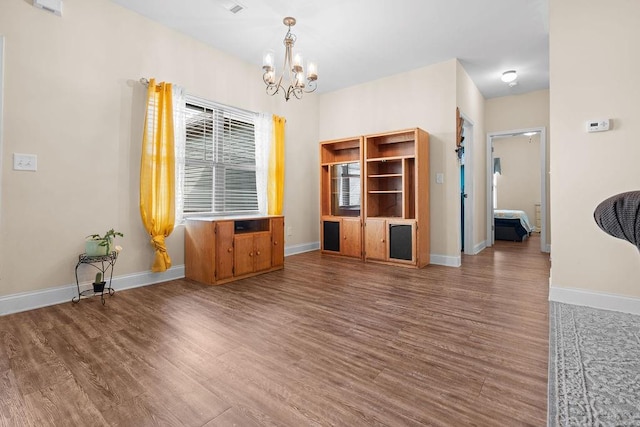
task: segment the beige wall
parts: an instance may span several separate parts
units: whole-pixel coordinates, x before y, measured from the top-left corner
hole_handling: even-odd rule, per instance
[[[469,91],[470,95],[460,97],[463,109],[479,126],[477,132],[482,132],[483,114],[484,107],[481,96],[456,59],[329,93],[320,96],[319,117],[319,128],[320,140],[325,140],[415,127],[419,127],[430,133],[431,254],[448,257],[460,257],[459,202],[459,167],[455,151],[455,111],[458,91]],[[444,184],[435,184],[436,173],[444,173]],[[480,136],[476,141],[483,141]]]
[[[318,131],[318,98],[316,94],[288,103],[265,95],[259,67],[243,62],[104,0],[68,1],[62,18],[35,8],[28,1],[4,1],[0,3],[0,34],[5,36],[5,78],[0,217],[0,296],[49,288],[74,283],[73,269],[85,235],[104,232],[112,226],[126,235],[119,243],[125,248],[116,267],[116,276],[149,271],[153,254],[139,217],[138,200],[140,145],[144,104],[144,89],[137,79],[154,77],[181,85],[191,94],[241,108],[278,114],[287,117],[286,172],[284,211],[287,225],[293,227],[293,235],[285,238],[288,246],[317,241],[319,216],[317,212],[318,188],[316,171]],[[38,172],[18,172],[11,170],[13,152],[37,154]],[[167,242],[174,266],[184,264],[182,227],[177,228]]]
[[[638,80],[640,65],[640,53],[637,42],[640,38],[640,2],[633,0],[613,0],[606,3],[578,0],[550,0],[550,66],[551,94],[550,113],[554,142],[551,147],[551,218],[553,223],[552,268],[551,287],[570,288],[639,297],[640,256],[637,249],[627,242],[613,238],[600,230],[593,221],[593,212],[598,203],[610,196],[626,191],[640,190],[640,177],[638,162],[640,158],[640,145],[637,138],[640,133],[640,84]],[[607,132],[587,133],[585,127],[587,121],[602,118],[613,119],[613,129]]]
[[[535,204],[540,204],[541,190],[541,171],[539,162],[540,154],[540,135],[534,135],[530,137],[524,136],[498,138],[494,140],[494,158],[501,158],[501,173],[497,177],[497,208],[523,210],[527,215],[531,224],[535,226]]]
[[[550,148],[553,144],[551,136],[552,132],[550,128],[550,90],[541,90],[519,95],[508,96],[490,99],[486,101],[486,133],[541,127],[546,127],[546,146],[547,174],[546,187],[547,193],[546,204],[547,216],[546,239],[548,245],[556,235],[552,231],[553,223],[550,213],[550,185],[551,177],[549,173],[550,169]],[[538,154],[536,165],[540,165]]]

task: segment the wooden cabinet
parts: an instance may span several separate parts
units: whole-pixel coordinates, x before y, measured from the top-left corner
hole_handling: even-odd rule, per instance
[[[323,253],[362,258],[362,222],[361,218],[362,208],[362,137],[356,137],[320,142],[320,158],[321,232],[321,249]]]
[[[417,235],[416,230],[416,222],[413,220],[394,220],[375,218],[368,218],[365,223],[365,256],[367,260],[389,262],[411,265],[416,265],[416,239]]]
[[[208,284],[220,284],[261,273],[284,268],[284,218],[279,216],[271,217],[243,218],[194,218],[186,220],[185,245],[185,274],[187,278]]]
[[[271,232],[256,232],[258,233],[240,234],[234,237],[235,248],[234,265],[234,274],[240,276],[269,269],[272,265],[271,254]]]
[[[418,128],[364,136],[364,164],[365,260],[389,262],[419,267],[423,267],[430,262],[429,203],[429,134]]]
[[[362,226],[360,218],[323,217],[322,222],[321,237],[323,252],[359,258],[362,258]]]

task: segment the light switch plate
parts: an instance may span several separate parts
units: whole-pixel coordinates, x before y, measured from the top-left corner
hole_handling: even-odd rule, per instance
[[[13,153],[13,169],[20,171],[37,171],[37,155],[31,154],[27,154]]]

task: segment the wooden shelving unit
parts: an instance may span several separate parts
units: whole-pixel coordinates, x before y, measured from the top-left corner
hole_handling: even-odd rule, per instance
[[[363,258],[367,261],[383,262],[418,267],[428,265],[430,256],[429,207],[429,133],[417,128],[399,131],[320,142],[321,202],[321,246],[322,252]],[[359,194],[354,194],[357,187]]]
[[[321,249],[323,253],[362,258],[362,189],[363,185],[362,170],[362,137],[356,137],[320,142],[320,150],[321,238]]]
[[[365,227],[364,235],[365,247],[365,260],[393,263],[421,267],[429,264],[429,166],[429,134],[418,128],[363,136],[365,173],[364,179]]]

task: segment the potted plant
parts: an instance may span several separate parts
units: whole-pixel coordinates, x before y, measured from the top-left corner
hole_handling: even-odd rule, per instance
[[[94,234],[87,236],[85,243],[85,252],[87,256],[102,256],[110,254],[112,250],[113,241],[116,236],[124,237],[122,233],[114,231],[114,229],[110,229],[102,236],[98,234]]]
[[[93,291],[96,293],[101,293],[104,291],[104,287],[106,283],[106,282],[102,280],[102,272],[97,272],[96,275],[95,280],[92,285],[93,285]]]

